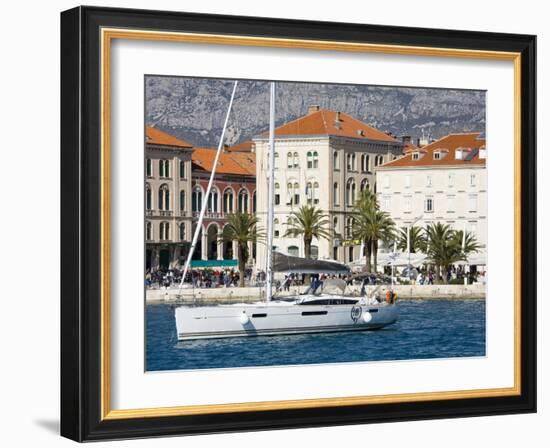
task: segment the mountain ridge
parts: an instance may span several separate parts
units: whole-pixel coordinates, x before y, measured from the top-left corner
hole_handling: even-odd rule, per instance
[[[276,127],[306,114],[309,106],[316,105],[326,109],[344,112],[379,130],[398,136],[408,135],[415,139],[425,136],[437,139],[450,133],[485,131],[486,100],[484,91],[359,85],[277,82],[276,101]],[[197,146],[217,146],[233,85],[233,81],[204,78],[146,76],[145,82],[145,122]],[[224,143],[231,145],[247,140],[267,130],[269,113],[269,90],[267,81],[239,81]]]

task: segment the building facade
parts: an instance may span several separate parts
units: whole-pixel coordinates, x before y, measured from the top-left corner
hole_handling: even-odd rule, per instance
[[[145,216],[146,266],[147,270],[167,269],[174,266],[187,254],[191,229],[192,216],[189,208],[191,197],[191,167],[192,145],[163,132],[153,127],[145,127]]]
[[[256,158],[253,152],[229,152],[225,151],[221,153],[202,225],[201,233],[193,256],[193,260],[236,260],[237,254],[236,243],[224,243],[218,242],[218,236],[222,231],[227,222],[228,215],[235,212],[256,213]],[[216,149],[212,148],[195,148],[192,156],[193,170],[191,208],[193,217],[193,231],[194,233],[213,166]],[[256,246],[250,244],[251,263],[256,255]],[[218,264],[209,262],[210,267]],[[217,263],[221,266],[228,263]]]
[[[413,148],[400,158],[377,167],[376,174],[378,188],[377,193],[381,208],[388,213],[399,228],[406,228],[413,225],[424,227],[438,221],[449,225],[456,230],[465,230],[474,234],[482,247],[481,254],[485,254],[487,241],[487,181],[486,166],[487,152],[485,140],[478,131],[477,133],[452,134],[420,148]]]
[[[284,236],[287,228],[286,224],[291,213],[298,210],[302,205],[315,205],[328,215],[334,235],[328,240],[313,240],[311,256],[322,259],[333,259],[345,262],[352,261],[360,257],[361,243],[351,239],[351,210],[362,189],[377,190],[374,168],[402,155],[404,146],[403,142],[360,121],[342,112],[321,109],[317,106],[311,106],[306,115],[275,129],[275,160],[274,236],[273,243],[276,250],[291,255],[304,256],[303,239]],[[262,227],[266,229],[268,174],[268,134],[263,134],[253,139],[256,157],[258,216]],[[265,270],[265,245],[258,245],[257,269]]]

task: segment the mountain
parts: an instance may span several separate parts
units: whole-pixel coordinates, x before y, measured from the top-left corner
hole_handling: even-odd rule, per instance
[[[278,82],[276,102],[276,126],[305,115],[309,105],[318,105],[324,108],[345,112],[383,131],[391,132],[396,136],[409,135],[417,139],[423,134],[435,139],[454,132],[485,131],[485,91],[355,85]],[[199,146],[216,146],[221,132],[234,81],[200,78],[147,76],[145,80],[146,123]],[[240,81],[238,87],[225,140],[228,145],[246,140],[268,129],[269,103],[269,87],[266,81]]]

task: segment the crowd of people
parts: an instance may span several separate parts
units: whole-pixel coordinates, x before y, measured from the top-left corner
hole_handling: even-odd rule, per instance
[[[200,270],[190,270],[186,276],[185,283],[190,283],[196,288],[235,287],[239,285],[240,275],[238,271],[234,269],[202,269]],[[183,273],[183,269],[172,268],[170,269],[148,270],[145,276],[145,283],[147,288],[156,289],[167,289],[179,286]],[[245,273],[245,284],[250,284],[252,277],[252,271],[248,269]]]
[[[196,288],[236,287],[239,285],[240,275],[238,271],[233,269],[208,269],[192,270],[187,273],[186,283],[190,283]],[[180,285],[183,270],[175,267],[170,269],[148,270],[145,276],[146,288],[167,289]],[[286,274],[282,282],[274,282],[277,288],[284,291],[289,291],[291,287],[304,285],[313,281],[322,282],[329,278],[336,278],[344,280],[349,285],[353,285],[353,277],[349,275],[338,275],[314,274],[310,275],[292,273]],[[468,284],[485,283],[485,272],[470,271],[466,272],[462,266],[451,266],[445,274],[447,278],[447,283],[452,283],[458,281],[462,283],[467,275]],[[435,281],[435,271],[423,269],[408,277],[414,284],[423,285],[433,285]],[[261,286],[265,284],[266,276],[265,271],[260,271],[253,275],[252,269],[246,269],[245,274],[245,286]],[[365,285],[374,285],[381,282],[381,277],[374,274],[371,274],[364,278]]]

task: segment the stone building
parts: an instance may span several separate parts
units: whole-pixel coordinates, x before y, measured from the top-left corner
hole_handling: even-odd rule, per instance
[[[404,146],[403,142],[342,112],[311,106],[306,115],[275,128],[275,200],[274,245],[278,251],[293,255],[304,256],[303,239],[284,237],[287,221],[290,213],[305,204],[315,205],[328,214],[335,236],[329,240],[313,241],[312,256],[322,259],[334,259],[346,262],[353,261],[361,256],[361,244],[350,237],[351,221],[350,212],[361,191],[365,189],[377,190],[375,168],[402,155]],[[265,133],[253,139],[257,161],[256,166],[258,213],[262,228],[265,228],[267,213],[268,135]],[[257,265],[258,269],[265,269],[265,245],[258,245]]]
[[[486,142],[479,132],[452,134],[420,148],[412,148],[402,157],[379,166],[376,171],[378,198],[382,209],[390,214],[398,227],[405,228],[414,225],[424,227],[429,224],[439,221],[448,224],[456,230],[466,230],[473,233],[483,248],[480,258],[484,257],[487,240],[487,175],[486,165],[487,155]]]
[[[174,137],[153,127],[148,126],[145,130],[145,213],[146,269],[165,269],[176,265],[182,257],[186,255],[188,250],[192,216],[190,212],[191,188],[191,167],[192,145],[180,139]]]
[[[256,213],[256,160],[255,153],[224,150],[220,155],[215,177],[202,227],[201,234],[193,256],[193,266],[236,266],[236,262],[231,263],[226,260],[236,260],[237,252],[235,243],[218,243],[218,237],[227,221],[227,215],[237,211],[252,213]],[[215,158],[216,148],[195,148],[192,157],[192,191],[191,208],[193,215],[193,232],[200,212]],[[255,246],[250,245],[250,256],[255,259]],[[209,263],[199,263],[200,259]],[[189,239],[194,235],[190,234]]]

